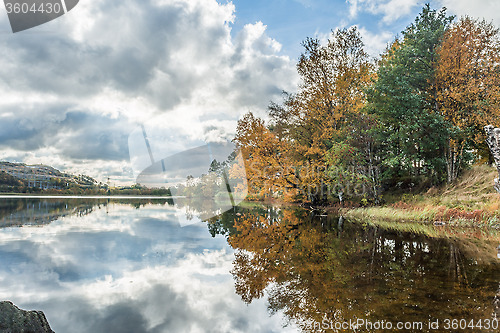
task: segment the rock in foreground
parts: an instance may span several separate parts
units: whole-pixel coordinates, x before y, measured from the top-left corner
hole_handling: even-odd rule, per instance
[[[12,303],[8,301],[0,302],[0,333],[53,333],[43,312],[41,311],[25,311],[20,309]]]

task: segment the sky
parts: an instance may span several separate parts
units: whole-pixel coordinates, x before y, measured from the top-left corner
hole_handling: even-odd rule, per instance
[[[180,132],[184,145],[176,149],[194,148],[195,143],[216,139],[229,139],[234,135],[237,120],[249,110],[263,117],[270,101],[280,101],[282,91],[295,92],[300,81],[294,67],[302,51],[301,42],[307,37],[315,37],[325,42],[332,30],[354,26],[359,28],[369,54],[375,59],[390,41],[415,19],[425,2],[413,0],[175,0],[82,0],[68,13],[48,23],[17,33],[12,33],[5,8],[0,9],[0,160],[33,164],[43,163],[67,172],[86,174],[106,183],[109,177],[111,185],[134,184],[137,171],[132,168],[129,150],[131,133],[136,133],[142,126],[159,128],[175,137]],[[448,7],[448,14],[485,18],[500,27],[500,2],[493,0],[468,1],[464,0],[430,0],[432,8]],[[168,140],[161,140],[162,145],[172,145]]]

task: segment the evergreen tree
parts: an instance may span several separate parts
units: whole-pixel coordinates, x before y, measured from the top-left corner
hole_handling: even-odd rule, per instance
[[[402,38],[396,40],[387,50],[380,61],[377,73],[377,80],[368,92],[369,110],[377,115],[383,125],[379,134],[382,142],[382,155],[384,180],[391,184],[422,175],[430,178],[435,182],[442,182],[446,171],[443,153],[447,136],[447,127],[444,119],[438,111],[436,81],[436,65],[438,61],[437,50],[444,34],[454,17],[447,16],[445,8],[440,11],[433,10],[427,4],[414,22],[402,32]]]

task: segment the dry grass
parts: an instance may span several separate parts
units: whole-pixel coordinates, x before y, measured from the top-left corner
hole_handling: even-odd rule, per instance
[[[483,209],[488,206],[496,211],[500,206],[500,196],[493,188],[494,178],[499,177],[495,167],[484,165],[478,165],[466,171],[462,177],[454,184],[447,186],[437,193],[437,195],[431,196],[434,200],[448,207],[453,208]]]
[[[348,217],[359,220],[403,221],[424,222],[444,222],[448,224],[500,228],[500,195],[493,188],[493,182],[497,175],[496,168],[485,165],[477,165],[465,172],[463,176],[454,183],[440,188],[432,188],[425,193],[417,194],[404,194],[394,203],[381,207],[375,207],[349,210],[344,214]]]

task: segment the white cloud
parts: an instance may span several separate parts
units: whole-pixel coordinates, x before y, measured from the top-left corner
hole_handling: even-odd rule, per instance
[[[390,23],[398,19],[411,13],[414,8],[419,4],[420,0],[391,0],[387,2],[374,7],[375,8],[374,13],[382,13],[384,16],[383,21],[386,23]]]
[[[474,1],[460,0],[440,0],[439,4],[447,8],[449,13],[454,15],[461,16],[467,15],[472,17],[481,19],[484,18],[489,21],[492,21],[497,27],[500,26],[500,2],[496,0],[478,0]]]
[[[365,50],[370,56],[374,58],[378,58],[380,54],[384,52],[387,46],[394,38],[393,33],[388,31],[383,31],[379,33],[374,33],[370,31],[363,27],[359,28],[362,39],[365,44]]]
[[[415,7],[422,2],[419,0],[345,0],[349,5],[349,13],[351,18],[356,18],[360,12],[367,12],[379,15],[383,15],[383,22],[388,24],[393,22],[406,15],[410,14]]]
[[[250,110],[262,113],[271,99],[278,99],[282,90],[294,90],[298,78],[293,63],[288,57],[279,54],[281,45],[266,34],[266,26],[260,22],[246,25],[237,35],[232,34],[230,23],[234,21],[235,6],[231,3],[221,4],[214,0],[111,1],[89,0],[80,3],[68,14],[45,25],[18,34],[1,34],[0,39],[0,87],[2,94],[0,101],[0,156],[29,154],[31,159],[42,160],[49,147],[53,158],[68,169],[82,168],[82,162],[91,175],[104,181],[109,173],[121,173],[128,158],[127,137],[136,125],[162,114],[177,110],[191,119],[201,119],[209,123],[220,122],[229,132],[240,115]],[[6,19],[2,17],[0,23],[5,27]],[[185,126],[193,127],[185,120]]]
[[[426,1],[414,0],[346,0],[349,7],[349,15],[351,19],[356,18],[361,12],[367,12],[372,14],[383,15],[383,23],[390,23],[412,13],[415,8],[423,5]],[[493,21],[498,27],[500,24],[500,2],[496,0],[479,0],[475,1],[463,0],[437,0],[431,2],[431,6],[437,9],[441,7],[446,7],[449,13],[459,16],[467,15],[478,18],[484,18],[489,21]]]
[[[355,25],[353,26],[349,26],[349,28],[356,26],[361,36],[361,38],[364,44],[364,50],[371,58],[375,59],[379,57],[385,50],[387,45],[394,39],[394,34],[389,31],[382,31],[378,33],[374,33],[366,28]],[[329,38],[332,38],[332,33],[328,34],[317,34],[317,37],[320,41],[322,45],[326,45]],[[337,31],[341,27],[338,27],[332,31]]]
[[[360,0],[350,0],[346,0],[349,6],[349,14],[350,18],[356,18],[358,14],[359,8],[358,9],[358,4]],[[364,0],[361,0],[362,1]]]

